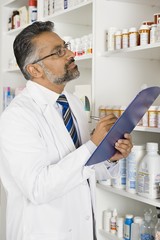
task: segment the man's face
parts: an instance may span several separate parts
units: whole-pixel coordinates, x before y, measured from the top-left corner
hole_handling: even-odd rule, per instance
[[[38,49],[39,57],[39,59],[44,58],[44,59],[36,63],[40,64],[43,69],[46,78],[52,83],[59,84],[57,85],[64,84],[65,84],[71,80],[75,79],[75,78],[79,77],[80,73],[79,73],[77,65],[74,62],[74,54],[72,51],[68,50],[65,42],[56,34],[52,32],[45,32],[42,34],[34,39],[34,43]],[[53,54],[52,57],[48,55]]]

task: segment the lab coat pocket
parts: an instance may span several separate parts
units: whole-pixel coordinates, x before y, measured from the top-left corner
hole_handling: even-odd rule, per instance
[[[62,233],[56,232],[52,233],[48,234],[49,233],[32,234],[29,238],[25,238],[25,240],[72,240],[72,232],[70,231],[68,232],[63,232],[65,233],[61,232]]]

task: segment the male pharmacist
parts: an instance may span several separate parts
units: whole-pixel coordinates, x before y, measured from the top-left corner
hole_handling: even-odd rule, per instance
[[[99,121],[92,136],[89,136],[86,115],[80,102],[76,97],[65,90],[66,83],[78,77],[80,73],[74,59],[74,53],[68,49],[68,43],[64,42],[57,34],[53,32],[53,22],[36,22],[23,30],[16,38],[14,42],[14,51],[17,62],[25,78],[28,80],[25,89],[17,96],[3,113],[0,120],[0,175],[7,194],[7,240],[91,240],[96,239],[95,232],[95,172],[99,179],[104,179],[115,177],[118,173],[118,164],[111,162],[127,156],[131,152],[132,144],[130,134],[125,134],[124,139],[118,141],[115,145],[117,152],[111,160],[91,167],[86,167],[85,164],[93,152],[116,120],[115,116],[111,114]]]

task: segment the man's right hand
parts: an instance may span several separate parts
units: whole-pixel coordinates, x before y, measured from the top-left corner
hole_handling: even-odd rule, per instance
[[[109,130],[113,125],[116,122],[117,118],[114,114],[110,114],[100,119],[97,124],[95,130],[92,135],[91,138],[91,140],[97,147],[100,143],[104,138]]]

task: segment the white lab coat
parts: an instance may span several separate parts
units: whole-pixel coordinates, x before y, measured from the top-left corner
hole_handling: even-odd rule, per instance
[[[89,167],[83,167],[91,154],[85,143],[89,140],[88,127],[86,123],[86,117],[81,104],[75,96],[65,92],[78,125],[82,142],[82,146],[75,150],[74,145],[60,115],[55,108],[53,103],[46,96],[36,83],[28,81],[26,88],[16,97],[2,115],[0,121],[0,175],[7,194],[7,240],[93,240],[92,223],[92,205],[95,212],[95,170]],[[100,167],[103,172],[103,177],[110,177],[110,173],[103,164],[95,167],[97,172]],[[111,170],[113,176],[117,174],[117,166]],[[89,177],[90,187],[87,181]]]

